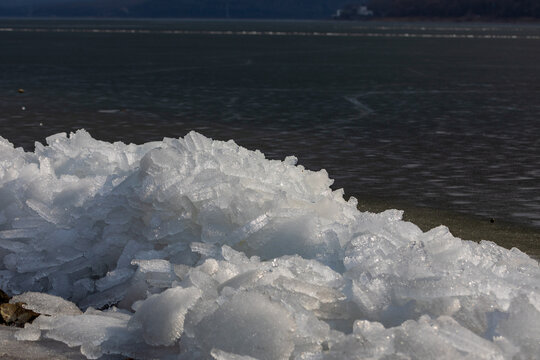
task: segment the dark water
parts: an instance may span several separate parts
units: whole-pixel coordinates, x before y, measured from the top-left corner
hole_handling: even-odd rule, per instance
[[[318,22],[24,20],[0,20],[0,135],[29,150],[50,134],[84,128],[102,140],[138,143],[183,135],[193,129],[217,139],[232,139],[249,148],[258,148],[273,159],[296,154],[302,164],[311,169],[325,168],[336,181],[335,187],[344,187],[347,194],[386,199],[512,221],[540,229],[540,26],[528,25],[437,24]]]

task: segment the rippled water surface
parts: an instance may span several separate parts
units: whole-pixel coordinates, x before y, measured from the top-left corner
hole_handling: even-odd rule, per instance
[[[243,146],[259,149],[273,159],[295,154],[308,169],[325,168],[336,181],[335,187],[344,187],[347,194],[395,199],[423,206],[450,209],[486,217],[500,218],[540,228],[540,37],[540,25],[323,22],[244,22],[224,21],[0,20],[0,27],[0,135],[29,150],[50,134],[85,127],[94,136],[108,141],[141,142],[183,135],[192,129],[218,139],[234,139]]]

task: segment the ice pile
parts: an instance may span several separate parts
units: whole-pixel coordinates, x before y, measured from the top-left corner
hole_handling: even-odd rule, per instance
[[[424,233],[415,225],[401,220],[401,211],[389,210],[379,214],[358,212],[356,199],[343,200],[343,192],[330,190],[331,181],[325,171],[313,172],[296,165],[294,156],[281,161],[268,160],[258,151],[250,151],[231,142],[215,141],[193,132],[180,139],[167,139],[142,145],[100,142],[82,130],[70,135],[58,134],[47,138],[47,146],[36,143],[35,153],[27,153],[0,137],[0,287],[30,308],[44,314],[14,335],[20,341],[58,341],[80,349],[82,354],[91,359],[118,354],[139,359],[409,359],[426,358],[449,359],[532,359],[540,355],[540,269],[538,263],[517,249],[506,250],[490,242],[475,243],[455,238],[442,226]]]

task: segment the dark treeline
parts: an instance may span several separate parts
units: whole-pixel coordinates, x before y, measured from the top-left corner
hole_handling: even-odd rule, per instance
[[[371,0],[367,3],[377,16],[404,17],[484,17],[497,18],[540,17],[540,0]]]
[[[379,17],[488,17],[495,18],[540,17],[540,0],[76,0],[32,0],[3,2],[0,0],[0,16],[84,16],[107,17],[159,17],[200,18],[250,18],[329,19],[338,9],[348,5],[367,5]]]
[[[151,0],[131,9],[132,11],[150,16],[160,16],[164,13],[170,13],[179,14],[183,17],[203,17],[234,18],[296,18],[300,19],[321,18],[329,18],[338,8],[344,4],[344,0],[179,0],[175,1],[167,0]]]
[[[329,18],[337,9],[346,4],[348,0],[85,0],[74,1],[70,0],[52,0],[47,3],[36,3],[10,7],[2,6],[2,1],[0,0],[0,16],[61,16],[134,17],[162,17],[197,18],[259,18],[320,19]]]

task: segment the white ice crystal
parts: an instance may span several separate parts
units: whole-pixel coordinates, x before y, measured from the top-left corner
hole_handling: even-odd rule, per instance
[[[540,352],[540,269],[538,263],[517,249],[506,250],[490,242],[473,243],[456,238],[443,226],[424,232],[412,223],[402,221],[400,210],[388,210],[379,214],[358,212],[356,199],[344,200],[342,190],[332,191],[327,173],[305,170],[292,156],[283,161],[267,160],[262,153],[241,148],[232,141],[215,141],[193,132],[180,139],[171,139],[139,145],[100,142],[82,130],[70,135],[58,134],[47,138],[47,146],[37,143],[35,152],[25,152],[0,137],[0,287],[42,315],[15,335],[15,339],[33,341],[27,356],[32,359],[38,346],[53,348],[77,347],[86,358],[125,356],[140,359],[335,359],[421,358],[472,359],[536,358]],[[2,340],[7,349],[23,349]]]

